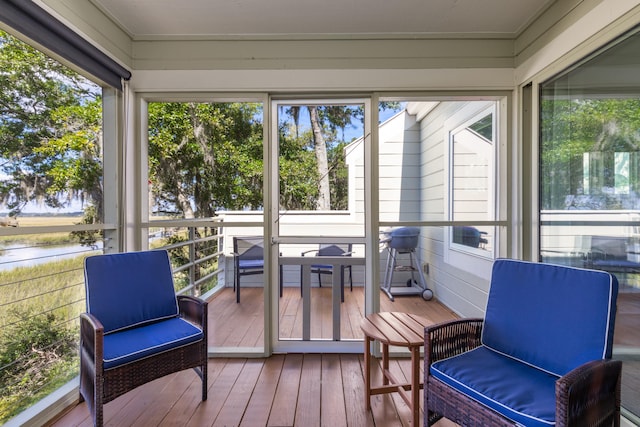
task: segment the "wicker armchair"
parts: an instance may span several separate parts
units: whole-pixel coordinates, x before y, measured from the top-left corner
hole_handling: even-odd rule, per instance
[[[146,251],[88,257],[85,261],[85,283],[87,295],[87,312],[80,315],[80,397],[86,401],[96,426],[103,426],[103,405],[123,394],[141,385],[166,375],[192,367],[202,380],[202,400],[207,400],[207,303],[197,298],[189,296],[176,296],[167,251]]]
[[[461,319],[425,328],[424,424],[429,427],[443,417],[465,426],[539,426],[544,425],[567,426],[620,426],[620,383],[622,362],[610,360],[617,288],[617,279],[607,273],[507,260],[497,260],[494,268],[487,312],[485,319]],[[521,337],[524,345],[514,344],[513,337]],[[566,298],[572,296],[573,302],[567,306]]]

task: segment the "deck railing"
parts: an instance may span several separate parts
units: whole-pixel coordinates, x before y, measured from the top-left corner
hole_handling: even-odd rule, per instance
[[[188,294],[196,296],[201,296],[219,287],[224,286],[224,264],[221,260],[224,254],[224,237],[221,219],[209,219],[207,220],[183,220],[155,221],[146,225],[149,231],[149,249],[163,249],[168,250],[172,264],[176,289],[176,294]]]

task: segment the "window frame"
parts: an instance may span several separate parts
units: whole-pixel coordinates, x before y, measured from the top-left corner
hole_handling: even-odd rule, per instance
[[[444,141],[446,141],[445,160],[446,186],[445,195],[446,199],[445,214],[448,222],[458,222],[462,225],[477,225],[473,222],[495,221],[499,213],[498,204],[499,195],[498,187],[500,172],[500,133],[499,100],[485,101],[472,101],[444,122]],[[454,135],[490,114],[493,116],[492,121],[492,152],[489,158],[489,179],[488,190],[489,194],[487,218],[479,219],[477,221],[469,220],[456,221],[454,209]],[[480,271],[487,273],[487,261],[492,262],[501,253],[500,244],[500,227],[493,225],[493,242],[489,249],[476,248],[453,242],[453,227],[448,227],[444,235],[444,262],[460,269],[476,274]]]

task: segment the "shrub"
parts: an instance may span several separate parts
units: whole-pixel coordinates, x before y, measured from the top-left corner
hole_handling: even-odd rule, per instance
[[[19,321],[6,326],[0,335],[0,424],[48,394],[75,376],[78,370],[77,333],[59,322],[52,313],[35,315],[30,311],[13,314]]]

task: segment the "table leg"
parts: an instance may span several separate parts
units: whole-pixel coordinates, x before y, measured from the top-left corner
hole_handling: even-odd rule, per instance
[[[383,367],[382,365],[383,373],[383,385],[387,385],[389,384],[389,380],[386,374],[389,370],[389,348],[388,344],[384,343],[383,342],[382,348],[383,352],[382,353],[382,359]]]
[[[370,368],[371,356],[370,351],[372,339],[365,335],[364,346],[364,367],[365,389],[365,407],[367,410],[371,409],[370,397],[371,395],[371,375]]]
[[[412,363],[411,372],[411,408],[413,420],[412,422],[412,426],[417,427],[419,423],[420,406],[419,402],[420,380],[419,376],[420,372],[420,347],[413,347],[411,350],[411,365]]]

